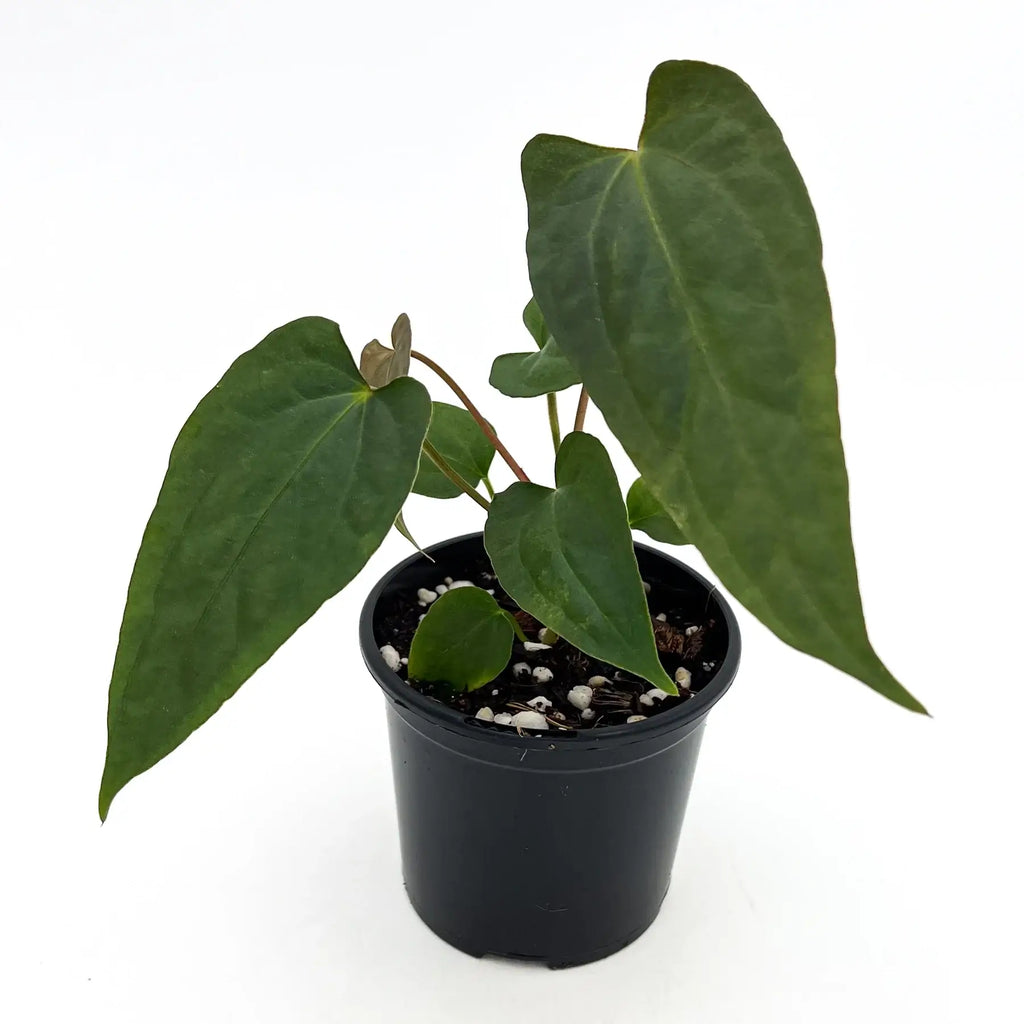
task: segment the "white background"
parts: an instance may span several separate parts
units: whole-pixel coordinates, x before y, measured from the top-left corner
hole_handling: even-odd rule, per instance
[[[1,0],[0,14],[0,335],[2,339],[3,701],[0,719],[0,1016],[9,1021],[183,1022],[685,1021],[703,1024],[1020,1021],[1022,609],[1020,522],[1021,25],[1012,3],[557,2],[409,4]],[[899,678],[932,709],[933,720],[911,716],[825,666],[790,651],[741,611],[745,661],[732,693],[712,714],[671,891],[659,920],[639,942],[606,962],[562,973],[463,956],[435,939],[412,913],[401,888],[382,700],[359,662],[354,619],[369,585],[408,550],[397,536],[199,734],[120,795],[102,829],[94,811],[105,738],[105,694],[130,567],[177,428],[234,357],[277,325],[307,313],[336,318],[354,350],[408,310],[418,347],[451,366],[538,480],[551,474],[543,403],[500,400],[485,385],[493,355],[531,346],[518,318],[528,293],[518,152],[533,133],[548,130],[620,147],[635,143],[648,73],[660,60],[685,56],[725,64],[745,76],[782,127],[819,211],[838,330],[842,411],[865,605],[874,643]],[[424,544],[481,525],[472,503],[412,501],[407,519]]]

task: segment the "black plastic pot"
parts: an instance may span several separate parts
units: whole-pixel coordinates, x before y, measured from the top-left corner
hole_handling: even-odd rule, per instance
[[[644,580],[696,592],[728,631],[727,651],[716,675],[689,700],[646,721],[570,734],[520,736],[513,730],[487,726],[417,692],[384,664],[374,623],[380,608],[397,590],[407,594],[448,574],[459,578],[483,553],[482,534],[473,534],[428,548],[436,563],[415,554],[388,573],[367,597],[359,624],[363,659],[386,695],[405,887],[411,902],[423,921],[446,942],[474,956],[493,954],[542,962],[553,968],[577,965],[605,957],[632,942],[653,922],[665,897],[707,713],[733,681],[739,660],[740,640],[735,616],[708,581],[683,564],[648,546],[636,544],[636,554]]]

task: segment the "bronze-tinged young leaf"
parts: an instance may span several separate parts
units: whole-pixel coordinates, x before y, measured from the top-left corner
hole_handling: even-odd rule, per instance
[[[647,486],[641,476],[633,484],[627,493],[626,504],[630,526],[647,534],[654,539],[666,543],[681,545],[688,543],[685,533]]]
[[[474,587],[460,587],[445,593],[432,604],[416,630],[410,650],[408,668],[409,679],[427,682],[445,682],[458,691],[474,690],[496,678],[509,662],[516,622],[508,612],[500,608],[493,597],[484,590]]]
[[[661,64],[650,80],[646,118],[637,151],[600,148],[562,137],[538,135],[523,151],[523,173],[529,208],[528,259],[534,292],[557,342],[650,488],[736,598],[790,645],[832,663],[910,710],[924,709],[892,676],[871,648],[864,623],[849,524],[848,487],[837,410],[834,336],[816,218],[802,181],[778,129],[748,86],[724,68],[687,61]]]
[[[510,397],[535,397],[560,391],[580,383],[578,374],[561,353],[547,328],[543,316],[535,299],[531,298],[523,313],[524,323],[536,342],[540,351],[533,353],[517,353],[501,355],[494,360],[488,382],[502,393]]]
[[[408,316],[403,312],[396,320],[391,332],[392,348],[388,348],[375,339],[363,348],[360,359],[360,372],[365,381],[373,387],[382,387],[399,377],[408,375],[411,362],[411,324]]]
[[[420,383],[405,377],[374,392],[362,379],[334,322],[307,317],[276,330],[235,362],[189,417],[175,443],[157,503],[145,531],[131,580],[110,689],[107,754],[99,798],[100,817],[106,816],[112,798],[129,781],[158,762],[204,722],[324,602],[352,580],[390,529],[412,484],[431,409],[427,393]]]
[[[585,653],[636,674],[674,695],[678,691],[659,661],[647,603],[633,547],[629,524],[612,464],[600,441],[588,434],[574,431],[563,440],[555,462],[556,488],[518,482],[496,496],[489,511],[484,534],[485,548],[503,588],[521,607]]]
[[[488,474],[495,450],[472,415],[464,408],[434,401],[427,439],[466,482],[474,487]],[[444,474],[425,454],[421,459],[418,473],[413,486],[413,492],[433,498],[446,499],[461,496],[464,492]]]

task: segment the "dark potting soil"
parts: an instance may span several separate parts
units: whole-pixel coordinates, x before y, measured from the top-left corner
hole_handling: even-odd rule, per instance
[[[514,641],[510,663],[496,679],[472,692],[455,692],[444,684],[409,681],[419,692],[471,717],[485,707],[495,714],[538,710],[527,703],[540,695],[552,703],[542,711],[551,730],[578,731],[624,724],[633,715],[649,718],[679,705],[700,691],[713,678],[726,652],[726,628],[709,616],[710,600],[655,582],[647,597],[662,664],[671,678],[681,666],[691,673],[688,691],[680,687],[680,696],[651,697],[651,704],[640,700],[654,688],[648,681],[587,655],[559,637],[548,649],[528,652],[518,638]],[[403,659],[407,658],[417,625],[429,608],[417,598],[418,587],[414,585],[382,599],[375,622],[375,638],[379,646],[391,645]],[[485,557],[457,567],[439,563],[433,588],[449,579],[464,580],[492,592],[499,605],[517,616],[529,642],[539,642],[540,624],[525,612],[504,592]],[[592,717],[587,717],[567,699],[573,686],[587,685],[594,676],[603,676],[606,682],[593,688]],[[541,666],[551,671],[551,681],[541,682],[531,672]],[[481,725],[500,729],[513,727],[480,721]],[[397,671],[401,678],[408,678],[404,662]],[[656,618],[665,615],[664,624]]]

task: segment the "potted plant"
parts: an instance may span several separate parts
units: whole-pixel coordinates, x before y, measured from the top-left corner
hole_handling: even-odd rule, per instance
[[[535,484],[457,382],[428,355],[413,349],[409,317],[397,318],[389,347],[372,340],[355,363],[335,323],[311,316],[281,327],[239,358],[187,419],[176,444],[132,574],[110,689],[107,752],[98,805],[103,819],[121,787],[164,757],[207,719],[321,604],[349,583],[393,526],[412,540],[401,513],[410,491],[446,500],[466,495],[482,507],[483,532],[416,553],[382,579],[366,601],[359,634],[365,661],[387,698],[406,885],[415,908],[435,931],[463,950],[535,958],[557,966],[593,960],[627,944],[651,923],[664,896],[706,714],[736,674],[740,640],[735,619],[717,589],[681,563],[632,539],[633,528],[669,544],[694,544],[732,595],[787,643],[848,673],[907,709],[925,711],[874,654],[865,629],[853,553],[834,370],[835,344],[816,220],[802,181],[777,127],[745,83],[724,68],[684,60],[659,65],[649,83],[646,115],[637,150],[609,149],[542,134],[526,145],[521,164],[529,211],[527,252],[533,296],[523,316],[537,350],[498,356],[489,381],[507,397],[546,397],[555,456],[554,487]],[[639,470],[624,499],[603,443],[584,429],[591,400]],[[439,403],[408,373],[414,360],[433,373],[460,401]],[[579,387],[574,429],[562,438],[554,395]],[[496,494],[488,473],[495,457],[505,461],[516,481]]]

